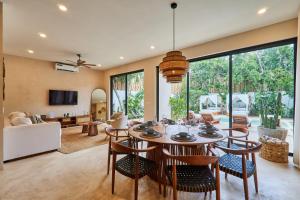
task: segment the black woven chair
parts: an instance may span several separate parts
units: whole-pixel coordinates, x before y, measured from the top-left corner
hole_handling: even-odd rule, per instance
[[[222,140],[222,141],[217,142],[218,146],[221,146],[227,148],[236,149],[236,150],[248,147],[246,145],[246,144],[239,143],[235,143],[230,139],[231,138],[242,138],[246,140],[248,140],[249,132],[248,128],[230,128],[226,129],[222,129],[223,131],[227,131],[229,132],[229,136],[230,138],[228,138],[227,141]],[[237,136],[232,134],[232,131],[237,131],[245,134],[242,134]]]
[[[256,192],[257,194],[258,192],[258,185],[257,174],[256,163],[255,152],[259,151],[261,147],[261,144],[256,142],[234,138],[229,138],[230,140],[235,141],[242,143],[245,143],[246,148],[240,149],[234,149],[221,146],[219,146],[216,142],[215,147],[220,149],[227,153],[220,157],[219,163],[221,172],[222,171],[226,173],[224,174],[230,174],[232,175],[243,179],[244,186],[245,198],[247,200],[249,199],[248,188],[248,178],[252,176],[253,174]],[[248,155],[251,154],[252,159],[250,160],[247,159],[247,155]]]
[[[219,200],[220,198],[220,188],[219,171],[218,156],[192,155],[181,156],[171,155],[167,149],[163,149],[163,154],[164,158],[163,165],[163,176],[164,192],[164,196],[166,196],[166,185],[168,180],[173,187],[173,199],[176,200],[177,198],[177,191],[194,192],[205,192],[205,196],[209,192],[216,191],[216,199]],[[172,165],[167,165],[168,160]],[[213,165],[214,167],[209,168],[209,165]],[[214,168],[216,169],[214,174]],[[208,150],[212,150],[210,148]]]
[[[123,175],[133,179],[135,180],[135,192],[134,199],[137,200],[138,198],[138,180],[146,175],[150,175],[153,174],[157,176],[158,174],[158,162],[139,156],[139,153],[148,153],[155,150],[157,146],[153,146],[146,149],[139,149],[135,148],[127,147],[119,143],[123,142],[121,141],[119,142],[112,142],[111,145],[113,155],[112,184],[112,194],[114,194],[115,176],[115,171],[117,171]],[[123,154],[128,154],[117,161],[117,155],[122,153]]]
[[[107,127],[105,128],[105,132],[107,136],[108,137],[109,137],[108,151],[107,168],[107,175],[109,174],[110,166],[110,161],[112,153],[111,146],[112,141],[117,141],[119,138],[122,139],[122,145],[126,146],[130,146],[132,144],[128,144],[131,143],[130,137],[127,135],[119,135],[118,131],[117,131],[111,127]],[[125,140],[123,139],[126,138],[128,140]]]

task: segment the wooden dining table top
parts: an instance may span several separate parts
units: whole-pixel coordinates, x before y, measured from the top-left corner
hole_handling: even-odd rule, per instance
[[[194,135],[196,139],[196,140],[191,142],[187,142],[175,141],[171,139],[171,136],[180,132],[188,132],[188,128],[182,125],[171,125],[167,126],[167,131],[165,134],[165,127],[161,124],[159,123],[158,125],[152,127],[155,131],[159,132],[161,135],[160,137],[147,137],[142,135],[143,132],[134,130],[138,125],[131,127],[128,131],[131,136],[137,139],[142,140],[149,142],[155,143],[166,144],[195,145],[204,144],[208,144],[216,142],[223,140],[227,138],[229,134],[229,131],[225,131],[224,132],[223,127],[218,127],[218,125],[214,126],[220,130],[216,131],[224,137],[220,138],[209,138],[197,135],[201,131],[198,126],[192,127],[189,129],[189,133]],[[238,131],[232,131],[232,135],[238,135],[243,134]]]

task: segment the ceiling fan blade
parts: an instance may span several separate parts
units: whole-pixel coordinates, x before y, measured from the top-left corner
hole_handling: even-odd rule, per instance
[[[77,64],[77,62],[69,60],[65,60],[68,62],[72,62],[71,63]]]
[[[91,66],[98,66],[95,64],[84,64],[82,65]]]

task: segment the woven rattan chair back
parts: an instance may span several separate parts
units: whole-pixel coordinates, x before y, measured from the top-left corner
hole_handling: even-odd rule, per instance
[[[109,140],[108,146],[108,150],[107,167],[107,175],[109,174],[111,158],[112,153],[111,146],[112,141],[115,141],[119,139],[120,138],[124,138],[122,139],[127,138],[128,140],[131,139],[127,136],[119,136],[117,131],[111,127],[106,127],[105,130],[105,132]]]
[[[173,199],[176,200],[177,198],[177,190],[188,192],[205,192],[205,193],[213,191],[211,190],[216,190],[216,199],[219,200],[220,198],[220,183],[218,158],[213,151],[213,156],[205,155],[171,155],[167,149],[163,149],[163,176],[164,192],[164,196],[166,196],[167,173],[168,169],[172,168],[172,175],[169,174],[173,188]],[[209,168],[208,165],[211,165],[212,173]],[[179,172],[181,178],[177,177]],[[202,177],[198,176],[202,173]],[[199,182],[191,180],[199,180]],[[207,151],[211,150],[209,147]],[[184,182],[183,186],[180,184]],[[214,169],[216,169],[214,174]]]
[[[121,141],[115,141],[117,142],[112,142],[111,145],[113,156],[112,179],[112,193],[114,193],[115,177],[115,171],[117,171],[123,175],[133,179],[135,180],[135,190],[134,199],[137,200],[138,198],[138,179],[141,178],[146,175],[155,174],[157,177],[158,171],[158,165],[156,161],[157,160],[150,160],[146,158],[139,156],[140,153],[148,153],[156,150],[156,146],[153,146],[146,149],[140,149],[129,146],[124,146]],[[128,154],[119,160],[117,162],[117,155],[120,154]]]
[[[258,192],[258,188],[257,171],[255,153],[259,151],[260,150],[262,145],[260,143],[252,141],[239,139],[230,137],[232,138],[228,138],[233,141],[237,141],[241,143],[245,143],[245,147],[241,149],[235,149],[216,145],[215,147],[219,148],[220,149],[226,153],[226,154],[221,157],[220,160],[220,170],[224,172],[225,172],[225,178],[227,178],[227,174],[231,174],[232,175],[243,179],[244,187],[245,199],[247,200],[249,199],[248,186],[248,177],[252,176],[253,174],[256,192],[257,194]],[[250,162],[248,155],[251,154],[251,160]]]

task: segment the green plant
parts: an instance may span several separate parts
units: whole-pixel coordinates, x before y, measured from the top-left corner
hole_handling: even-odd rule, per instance
[[[171,117],[173,120],[177,120],[182,118],[185,117],[186,117],[186,103],[185,98],[179,95],[175,95],[174,97],[170,97],[169,100],[169,104],[171,108]]]
[[[260,115],[261,117],[261,123],[263,127],[272,129],[276,129],[276,128],[279,124],[279,119],[283,112],[282,96],[281,92],[276,93],[276,92],[265,92],[261,94],[256,95],[258,96],[257,97],[256,101],[258,102]]]
[[[141,90],[140,91],[133,95],[132,94],[128,96],[128,118],[131,119],[135,119],[142,118],[144,115],[144,108],[142,102],[144,99],[144,92],[145,91]]]

